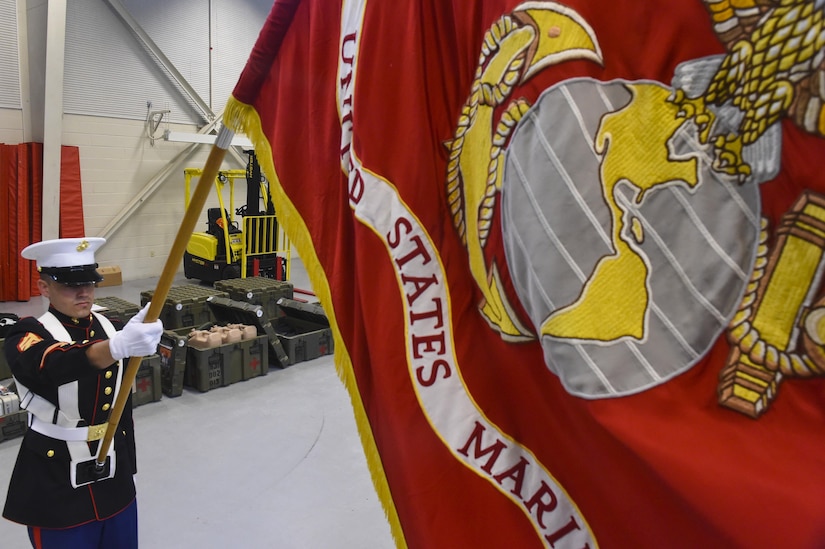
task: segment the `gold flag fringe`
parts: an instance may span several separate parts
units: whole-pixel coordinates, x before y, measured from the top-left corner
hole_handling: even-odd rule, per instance
[[[356,382],[351,359],[341,337],[332,303],[329,283],[318,258],[308,230],[304,221],[282,187],[275,168],[270,144],[263,132],[259,115],[253,106],[241,102],[230,96],[223,114],[223,124],[233,132],[245,134],[253,144],[261,168],[271,185],[272,195],[279,221],[303,262],[316,295],[328,317],[334,341],[334,360],[338,375],[349,393],[358,431],[365,454],[372,481],[390,526],[391,533],[398,548],[406,549],[407,546],[382,463]]]

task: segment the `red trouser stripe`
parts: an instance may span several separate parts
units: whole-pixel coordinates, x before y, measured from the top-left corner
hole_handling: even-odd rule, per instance
[[[42,549],[41,528],[37,527],[32,527],[32,540],[34,549]]]

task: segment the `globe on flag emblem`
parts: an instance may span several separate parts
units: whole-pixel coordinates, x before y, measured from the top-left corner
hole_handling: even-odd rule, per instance
[[[760,210],[758,186],[750,182],[744,184],[712,169],[712,150],[698,141],[695,124],[678,116],[679,108],[669,100],[673,90],[659,83],[575,79],[545,90],[519,123],[509,143],[502,187],[502,230],[507,263],[515,290],[540,338],[548,368],[558,376],[569,392],[589,399],[630,394],[658,385],[691,367],[704,355],[734,315],[749,280],[759,238]]]

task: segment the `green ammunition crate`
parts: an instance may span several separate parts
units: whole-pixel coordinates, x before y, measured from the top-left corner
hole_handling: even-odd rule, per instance
[[[199,349],[188,346],[185,379],[185,385],[193,387],[202,392],[207,391],[235,383],[243,379],[242,366],[244,355],[242,346],[238,343],[231,343],[207,349]]]
[[[161,313],[159,317],[162,321],[165,329],[172,330],[188,327],[195,327],[210,323],[216,320],[206,303],[206,299],[212,296],[226,297],[227,293],[198,285],[182,285],[180,286],[172,286],[169,290]],[[141,291],[141,308],[152,300],[154,290]]]
[[[320,305],[304,303],[282,297],[278,302],[281,311],[284,315],[273,322],[273,328],[280,339],[283,347],[288,357],[290,365],[303,361],[311,360],[333,352],[333,339],[328,320]]]
[[[161,370],[159,354],[154,354],[143,358],[134,381],[132,399],[132,406],[135,407],[151,402],[159,401],[162,397]]]
[[[0,416],[0,442],[7,439],[15,438],[24,434],[28,426],[28,413],[24,410],[19,411],[8,415]]]
[[[97,312],[101,314],[110,320],[117,320],[125,324],[140,311],[141,307],[135,304],[116,296],[95,298],[94,304],[106,308]]]
[[[268,339],[266,335],[261,335],[251,339],[244,340],[239,343],[242,349],[243,354],[242,365],[242,379],[246,380],[266,374],[269,367],[268,360]]]
[[[277,301],[281,298],[293,299],[293,283],[286,281],[281,281],[264,277],[249,277],[216,281],[214,285],[215,289],[226,292],[230,299],[243,302],[262,307],[265,319],[272,320],[281,316]]]
[[[255,326],[258,336],[266,335],[268,343],[268,365],[282,368],[289,365],[289,359],[278,336],[269,320],[265,318],[264,312],[261,306],[221,297],[211,297],[207,300],[207,304],[221,324],[227,324],[234,323]],[[261,373],[266,374],[269,368],[265,368]]]
[[[186,348],[187,336],[170,330],[163,330],[158,348],[158,354],[160,358],[161,382],[161,387],[163,394],[172,397],[180,396],[183,390],[187,353]]]

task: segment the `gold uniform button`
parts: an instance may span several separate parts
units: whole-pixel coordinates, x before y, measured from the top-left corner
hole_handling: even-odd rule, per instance
[[[110,407],[110,405],[111,404],[107,403],[103,405],[102,408],[103,411],[108,411]]]
[[[53,457],[55,454],[54,450],[48,450],[46,454],[49,458]]]
[[[113,390],[112,387],[107,387],[104,389],[104,393],[107,395],[109,395],[111,394]]]
[[[94,337],[95,333],[94,330],[91,330],[90,333],[90,337]]]
[[[111,378],[113,374],[111,370],[109,370],[105,372],[105,377],[106,379],[110,379]]]

